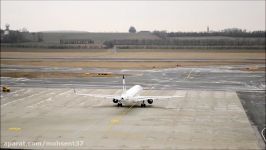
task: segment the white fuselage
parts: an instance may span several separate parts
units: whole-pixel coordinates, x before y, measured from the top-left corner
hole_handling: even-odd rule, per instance
[[[123,98],[125,102],[126,101],[134,101],[134,97],[138,95],[143,89],[140,85],[136,85],[132,87],[128,90],[123,93],[122,92],[121,98]]]

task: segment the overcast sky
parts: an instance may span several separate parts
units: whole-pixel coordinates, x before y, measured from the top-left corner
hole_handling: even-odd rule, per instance
[[[145,30],[190,31],[206,31],[207,26],[209,26],[211,30],[220,30],[226,28],[238,27],[249,31],[256,30],[265,30],[265,1],[217,1],[133,1],[50,1],[1,1],[1,28],[5,28],[6,23],[10,23],[10,29],[20,29],[25,27],[30,31],[64,30],[74,30],[94,32],[127,32],[131,25],[135,26],[137,30]]]

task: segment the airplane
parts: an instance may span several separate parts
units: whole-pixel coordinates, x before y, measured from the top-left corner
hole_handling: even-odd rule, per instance
[[[123,81],[122,79],[123,84],[122,89],[122,94],[120,95],[110,95],[92,94],[87,94],[77,93],[77,92],[74,88],[74,93],[78,95],[85,96],[95,97],[99,98],[103,98],[112,99],[114,104],[116,102],[118,107],[122,107],[124,102],[125,105],[126,104],[141,104],[141,107],[146,107],[145,101],[146,102],[149,104],[152,104],[154,100],[165,99],[169,99],[179,97],[184,97],[182,96],[140,96],[139,94],[143,89],[143,87],[139,85],[135,85],[129,89],[128,90],[126,89],[125,78],[123,74]]]

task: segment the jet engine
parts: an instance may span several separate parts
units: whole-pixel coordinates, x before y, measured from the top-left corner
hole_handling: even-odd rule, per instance
[[[153,99],[149,99],[146,101],[150,104],[154,103],[153,102]]]
[[[115,103],[118,103],[118,100],[117,99],[113,99],[114,104]]]

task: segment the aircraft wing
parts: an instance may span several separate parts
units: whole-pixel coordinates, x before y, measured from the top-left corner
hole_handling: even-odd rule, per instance
[[[74,92],[76,95],[87,96],[100,98],[113,99],[119,99],[120,97],[121,96],[114,95],[110,95],[96,94],[88,94],[78,93],[74,88]]]
[[[183,97],[185,96],[181,96],[177,95],[178,96],[140,96],[134,97],[134,100],[137,101],[141,101],[151,99],[155,100],[159,100],[170,99],[179,97]]]

